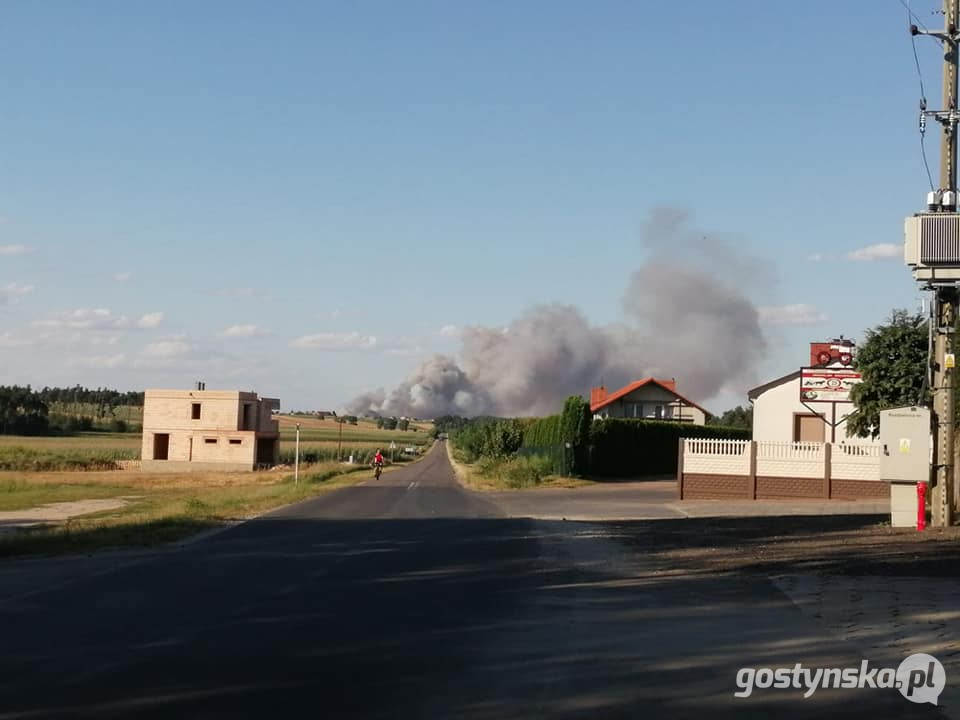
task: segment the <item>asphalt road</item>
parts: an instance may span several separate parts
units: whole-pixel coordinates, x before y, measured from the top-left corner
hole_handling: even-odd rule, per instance
[[[37,587],[0,594],[0,718],[33,717],[238,718],[244,717],[393,718],[497,718],[940,717],[936,707],[911,704],[893,690],[819,691],[806,700],[796,691],[761,690],[748,699],[734,698],[736,671],[742,667],[859,667],[861,652],[830,637],[764,577],[673,572],[650,561],[605,524],[509,518],[494,500],[464,491],[455,482],[442,447],[418,464],[271,514],[174,551],[134,557],[94,574],[75,573],[59,584],[40,572]]]

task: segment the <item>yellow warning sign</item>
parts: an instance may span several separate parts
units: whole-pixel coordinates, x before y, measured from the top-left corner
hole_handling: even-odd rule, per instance
[[[900,438],[899,445],[900,453],[906,454],[910,454],[911,440],[908,438]]]
[[[951,369],[955,367],[955,354],[951,353],[947,353],[945,356],[945,369]]]

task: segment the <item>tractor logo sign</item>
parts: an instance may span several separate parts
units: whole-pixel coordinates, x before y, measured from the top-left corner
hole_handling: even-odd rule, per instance
[[[800,399],[805,402],[849,402],[851,389],[862,380],[860,373],[844,368],[801,368]]]

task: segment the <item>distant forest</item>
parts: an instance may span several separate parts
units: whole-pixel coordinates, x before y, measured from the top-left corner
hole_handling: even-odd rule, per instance
[[[0,434],[31,435],[62,434],[80,431],[99,430],[122,432],[140,429],[130,423],[131,412],[118,413],[118,409],[135,410],[134,415],[143,407],[144,392],[122,392],[106,388],[89,389],[78,385],[70,388],[45,387],[37,391],[30,386],[0,386]]]

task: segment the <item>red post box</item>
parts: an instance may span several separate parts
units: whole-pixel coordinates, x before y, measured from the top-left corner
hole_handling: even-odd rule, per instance
[[[924,531],[926,524],[926,505],[925,501],[927,486],[927,484],[923,482],[917,482],[917,531]]]

